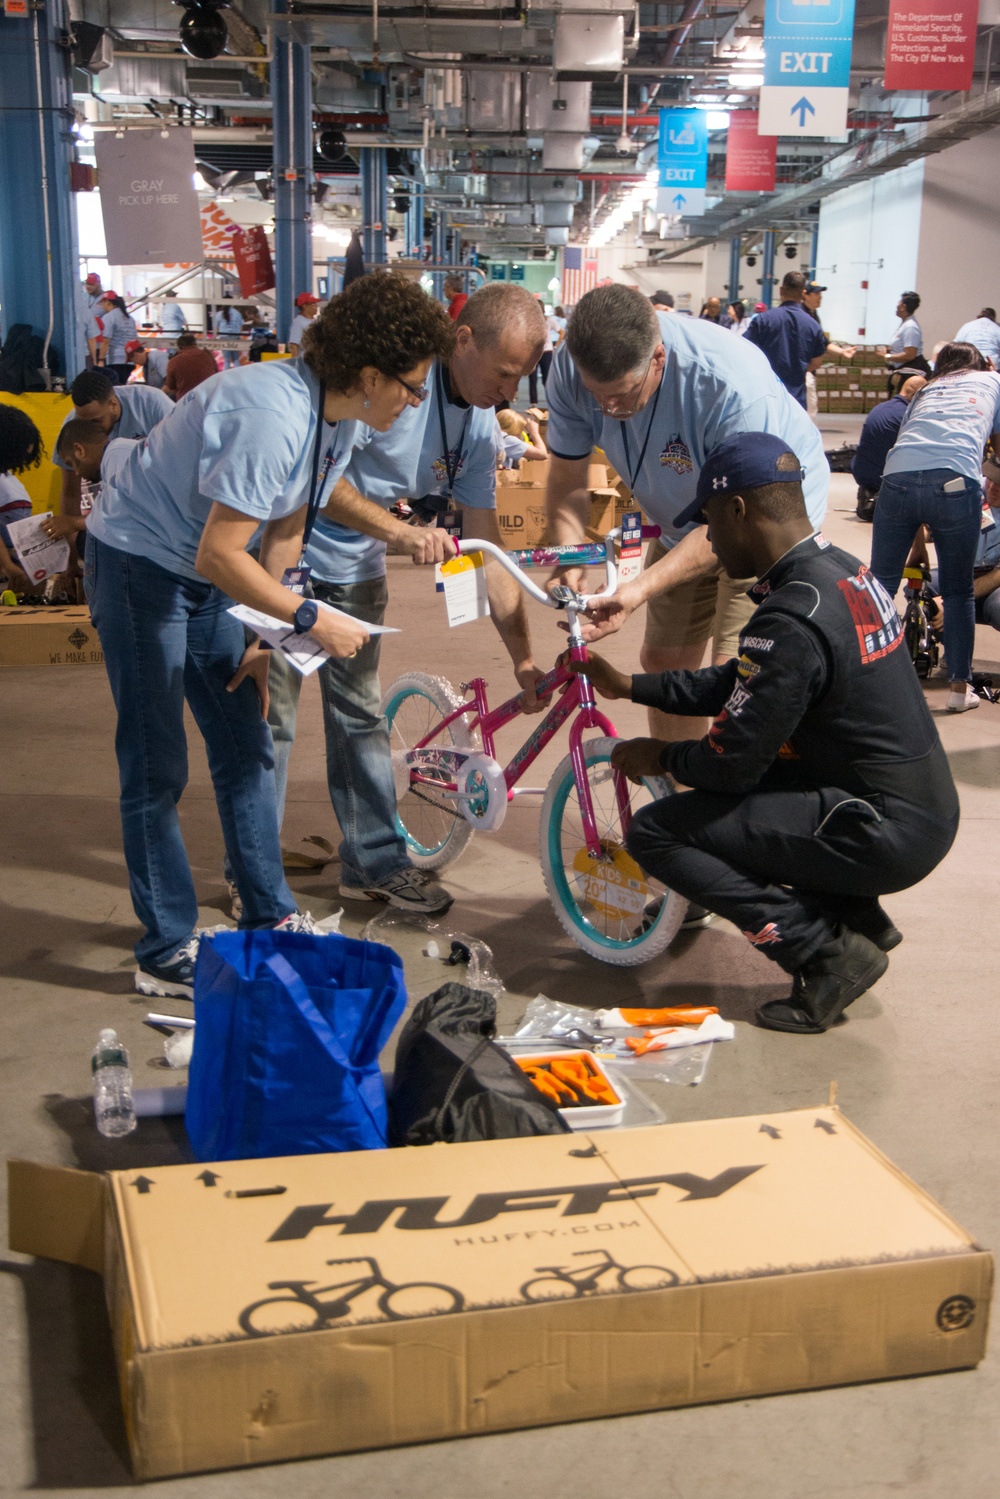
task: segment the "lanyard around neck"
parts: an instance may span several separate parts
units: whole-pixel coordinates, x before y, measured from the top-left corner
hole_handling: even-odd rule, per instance
[[[332,443],[328,451],[322,479],[318,475],[324,423],[325,385],[320,382],[317,416],[317,427],[312,458],[310,490],[302,542],[303,554],[308,546],[312,531],[318,514],[323,487],[333,463]]]
[[[446,399],[441,365],[437,364],[435,376],[438,404],[439,425],[443,447],[443,459],[448,481],[447,498],[451,499],[455,481],[460,471],[464,456],[464,441],[471,411],[471,407],[467,409],[459,435],[454,460],[450,451],[444,412]]]
[[[648,427],[635,468],[632,468],[629,450],[628,425],[624,420],[619,422],[622,433],[629,484],[629,488],[634,492],[636,480],[641,471],[655,421],[656,414],[662,388],[662,377],[654,398]]]

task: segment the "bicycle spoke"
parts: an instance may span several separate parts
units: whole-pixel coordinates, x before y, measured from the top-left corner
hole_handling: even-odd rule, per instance
[[[623,890],[621,864],[628,859],[611,766],[595,764],[588,767],[588,779],[596,828],[602,851],[602,860],[584,874],[580,870],[581,850],[587,848],[583,817],[576,787],[570,791],[563,814],[560,835],[562,860],[570,890],[583,917],[601,936],[610,941],[626,943],[634,939],[646,918],[646,908],[655,901],[663,888],[648,880],[649,896],[644,899],[633,892]],[[630,788],[633,811],[652,799],[645,788]],[[607,870],[607,878],[601,879],[601,863]]]

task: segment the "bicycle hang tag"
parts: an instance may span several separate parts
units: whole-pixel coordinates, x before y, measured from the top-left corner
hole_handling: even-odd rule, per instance
[[[435,581],[443,589],[448,617],[449,626],[454,627],[490,615],[490,608],[486,584],[485,560],[482,552],[473,552],[460,555],[442,564],[436,564]]]
[[[634,581],[642,569],[642,517],[640,512],[630,512],[623,517],[621,525],[621,537],[618,567],[618,586]]]

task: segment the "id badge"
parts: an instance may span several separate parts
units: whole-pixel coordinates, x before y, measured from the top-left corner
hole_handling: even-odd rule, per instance
[[[282,585],[298,595],[304,595],[306,588],[311,576],[311,568],[301,563],[297,568],[286,568],[280,581]]]

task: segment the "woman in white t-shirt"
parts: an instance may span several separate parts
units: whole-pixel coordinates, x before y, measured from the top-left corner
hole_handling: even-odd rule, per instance
[[[556,307],[554,313],[547,316],[545,320],[545,343],[537,367],[529,376],[529,399],[532,405],[536,405],[538,401],[538,377],[539,373],[547,391],[547,382],[554,351],[562,340],[567,321],[563,313],[562,307]]]
[[[11,522],[28,518],[32,513],[32,503],[27,491],[17,475],[40,464],[43,451],[41,436],[33,421],[18,408],[0,403],[0,574],[6,587],[19,594],[33,591],[33,583],[18,562],[7,526]]]

